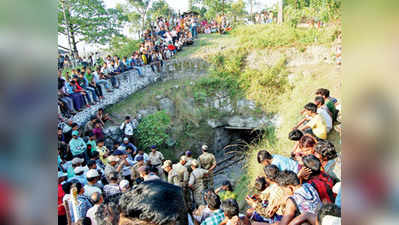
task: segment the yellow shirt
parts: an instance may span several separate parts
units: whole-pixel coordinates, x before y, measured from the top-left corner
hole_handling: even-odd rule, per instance
[[[327,139],[327,126],[324,119],[318,114],[312,118],[308,123],[307,125],[311,127],[312,129],[313,134],[319,138],[323,139]]]

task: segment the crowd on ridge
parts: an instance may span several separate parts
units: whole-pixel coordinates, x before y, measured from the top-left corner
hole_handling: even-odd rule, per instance
[[[341,190],[341,158],[335,147],[328,139],[328,135],[337,124],[340,106],[337,100],[330,96],[329,90],[322,88],[315,91],[314,101],[307,103],[301,112],[304,117],[287,136],[294,142],[290,157],[274,154],[269,150],[260,150],[257,154],[257,161],[263,168],[263,175],[256,178],[253,192],[249,193],[245,199],[249,208],[245,209],[239,207],[233,183],[227,180],[219,187],[214,187],[214,172],[217,165],[216,158],[205,143],[201,148],[202,154],[197,157],[188,149],[175,163],[165,158],[155,145],[151,146],[148,153],[137,147],[137,142],[133,136],[138,123],[137,119],[128,117],[119,125],[124,137],[122,143],[117,142],[109,149],[105,146],[102,126],[112,119],[100,110],[82,129],[78,124],[70,122],[58,130],[58,212],[59,224],[129,225],[134,224],[161,225],[165,224],[242,225],[256,224],[260,225],[275,224],[283,225],[290,224],[320,224],[325,225],[340,224]]]
[[[185,16],[177,17],[170,21],[162,17],[158,18],[150,28],[144,31],[139,49],[128,56],[121,57],[108,55],[102,58],[98,53],[91,55],[85,60],[77,56],[79,68],[72,68],[71,60],[69,56],[60,56],[58,62],[58,112],[63,117],[69,118],[85,108],[89,107],[96,104],[104,98],[104,91],[112,92],[114,88],[119,88],[120,83],[119,74],[129,70],[136,70],[139,76],[143,76],[143,66],[149,65],[154,73],[160,73],[163,65],[165,61],[171,58],[185,47],[193,44],[199,33],[211,28],[216,28],[215,32],[222,28],[214,20],[210,25],[205,19],[200,23],[198,17],[194,15],[189,14]],[[225,18],[220,21],[225,23]]]

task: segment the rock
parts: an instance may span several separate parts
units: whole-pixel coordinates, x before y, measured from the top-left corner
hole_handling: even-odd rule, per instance
[[[143,118],[158,111],[156,107],[152,106],[151,107],[144,109],[138,111],[138,112],[142,117]]]
[[[245,119],[241,118],[243,117],[238,116],[234,116],[227,119],[228,126],[235,127],[244,127],[245,125]]]
[[[155,98],[158,100],[162,99],[164,97],[160,95],[156,95]]]
[[[163,110],[169,114],[173,115],[175,113],[175,109],[173,101],[168,98],[164,98],[159,101],[161,111],[162,110]]]
[[[214,119],[209,119],[207,122],[208,125],[212,128],[216,128],[224,125],[222,122]]]
[[[111,136],[113,135],[118,134],[120,133],[120,129],[119,126],[110,126],[112,127],[105,128],[103,131],[105,136]]]
[[[246,111],[248,110],[255,110],[256,108],[256,103],[253,101],[246,99],[240,99],[237,103],[237,107],[239,112],[242,113],[248,112]]]

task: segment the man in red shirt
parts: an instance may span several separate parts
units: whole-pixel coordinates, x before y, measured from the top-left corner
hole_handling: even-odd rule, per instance
[[[333,179],[333,178],[328,175],[324,172],[321,171],[321,164],[319,160],[316,156],[312,155],[307,155],[302,158],[303,163],[305,167],[311,169],[311,175],[306,179],[305,177],[305,182],[311,184],[317,191],[319,195],[320,199],[324,204],[327,203],[334,203],[335,201],[336,194],[332,191],[332,189],[336,182]]]
[[[62,172],[58,172],[58,208],[57,206],[58,212],[58,224],[61,225],[66,225],[68,224],[67,219],[65,208],[63,204],[63,198],[65,194],[65,193],[62,188],[62,185],[67,178],[67,174]]]

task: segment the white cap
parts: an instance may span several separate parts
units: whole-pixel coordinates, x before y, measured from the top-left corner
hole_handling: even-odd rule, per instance
[[[119,158],[113,155],[110,155],[112,156],[107,157],[108,162],[118,162],[119,160]]]
[[[195,159],[194,158],[191,162],[191,165],[197,167],[199,166],[199,161]]]
[[[83,163],[84,161],[84,159],[80,158],[76,158],[78,157],[74,158],[73,158],[72,162],[73,166],[74,164]]]
[[[74,173],[77,174],[83,172],[84,172],[84,168],[80,166],[78,167],[77,167],[74,169]]]
[[[124,141],[128,141],[130,140],[126,137],[122,140]]]
[[[125,180],[120,181],[120,182],[119,186],[121,190],[122,189],[129,187],[129,181],[128,181],[124,179]]]
[[[88,178],[92,178],[100,176],[99,175],[97,171],[98,170],[92,169],[91,169],[86,173],[86,177]]]
[[[180,157],[180,160],[185,161],[187,161],[187,157],[183,155],[183,156]]]
[[[208,150],[208,146],[207,145],[203,145],[202,148],[204,150]]]

